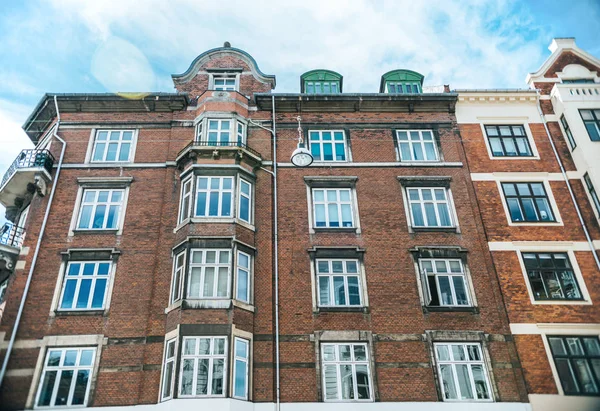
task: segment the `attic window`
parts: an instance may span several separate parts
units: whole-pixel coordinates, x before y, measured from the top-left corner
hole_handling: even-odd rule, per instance
[[[313,70],[305,73],[301,76],[301,92],[309,94],[336,94],[342,92],[342,81],[343,77],[339,74],[335,72],[327,70]]]
[[[213,77],[213,89],[217,91],[237,91],[237,76],[234,74],[214,74]]]
[[[570,84],[589,83],[594,83],[594,79],[566,79],[562,81],[565,84]]]
[[[380,89],[380,93],[397,94],[413,94],[422,93],[422,85],[424,76],[414,71],[400,69],[402,70],[397,70],[391,71],[383,75],[381,79]]]

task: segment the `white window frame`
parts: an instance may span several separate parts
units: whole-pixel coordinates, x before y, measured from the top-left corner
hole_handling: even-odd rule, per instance
[[[314,229],[344,229],[357,228],[355,205],[354,197],[353,193],[354,191],[352,187],[334,188],[318,187],[311,188],[311,191],[313,226]],[[352,226],[343,226],[342,213],[342,205],[350,205],[352,220]],[[337,204],[337,215],[340,226],[336,227],[330,226],[329,204]],[[316,205],[323,205],[325,209],[325,226],[317,226]],[[330,191],[336,191],[336,201],[332,202],[327,199],[327,193]],[[344,201],[340,200],[340,191],[348,191],[349,195],[349,201]],[[315,191],[323,191],[324,201],[315,201]]]
[[[400,162],[416,162],[420,163],[435,162],[441,162],[441,157],[437,145],[436,135],[432,129],[396,129],[395,134],[397,149],[397,157]],[[430,142],[433,146],[435,155],[435,159],[431,160],[426,158],[425,144]],[[401,144],[408,144],[410,151],[410,158],[405,160],[402,156]],[[424,159],[420,160],[414,158],[414,153],[413,146],[415,145],[419,145],[423,154]],[[432,140],[425,140],[423,135],[426,131],[432,136]],[[411,133],[418,133],[420,139],[416,140],[411,140]],[[408,140],[400,140],[400,133],[406,133]]]
[[[488,370],[485,361],[482,344],[478,342],[440,342],[433,345],[438,375],[442,396],[443,402],[494,402],[494,397],[493,390],[490,379]],[[463,397],[460,394],[460,387],[456,370],[456,365],[467,365],[467,369],[469,374],[469,380],[474,398],[470,399],[456,398],[458,399],[446,399],[444,393],[444,386],[441,365],[450,365],[451,367],[454,385],[458,397]],[[485,399],[478,399],[475,383],[472,370],[472,365],[481,366],[488,392],[489,398]],[[461,346],[464,353],[468,354],[467,346],[476,346],[479,352],[480,360],[454,360],[451,345]],[[439,360],[437,347],[446,346],[451,359],[449,360]]]
[[[173,338],[169,340],[166,340],[164,348],[163,359],[163,367],[161,375],[161,389],[159,398],[160,402],[169,400],[173,398],[174,391],[175,387],[175,378],[177,366],[177,338]],[[167,374],[167,366],[171,363],[171,373],[170,380],[171,382],[169,387],[165,387]],[[173,355],[168,357],[169,353],[169,347],[173,346]],[[165,396],[165,390],[168,389],[169,395]]]
[[[62,312],[87,311],[95,311],[106,310],[110,298],[109,294],[112,290],[112,280],[115,268],[112,260],[93,260],[79,261],[75,260],[67,263],[64,271],[60,295],[56,310]],[[81,284],[83,280],[92,280],[89,293],[87,306],[83,308],[77,308],[76,305],[79,295]],[[96,288],[97,280],[106,279],[105,289],[103,299],[102,306],[94,308],[91,305]],[[66,285],[69,280],[76,280],[76,287],[74,291],[72,306],[71,308],[61,308],[66,288]],[[91,275],[83,275],[83,269],[85,264],[94,264],[94,273]],[[105,275],[98,275],[99,264],[109,264],[108,273]],[[80,264],[79,274],[71,276],[69,276],[70,267],[74,264]]]
[[[253,274],[253,259],[251,255],[240,250],[236,250],[236,266],[235,275],[236,277],[235,282],[236,286],[235,293],[235,299],[242,302],[246,304],[252,304]],[[240,271],[246,272],[247,278],[247,289],[246,296],[242,296],[242,298],[240,298],[239,286],[240,282]],[[245,267],[240,264],[240,254],[248,258],[248,267]]]
[[[227,336],[183,336],[181,344],[179,381],[178,398],[218,398],[225,397],[227,392],[228,353],[228,340]],[[209,359],[209,368],[207,390],[207,395],[195,394],[197,388],[197,372],[199,360]],[[223,390],[222,394],[212,394],[212,377],[214,370],[214,360],[223,359]],[[192,384],[192,394],[182,394],[183,382],[183,364],[186,359],[194,361],[193,377]],[[195,352],[199,352],[199,341],[202,339],[207,339],[210,341],[209,350],[209,354],[185,354],[186,340],[195,340]],[[224,340],[224,350],[223,354],[213,354],[216,340]]]
[[[253,184],[249,181],[241,177],[237,179],[237,202],[238,206],[237,213],[237,217],[239,220],[251,225],[253,224],[254,213],[253,194]],[[248,219],[244,219],[241,215],[242,205],[242,197],[247,198],[249,206],[248,215]],[[242,188],[243,184],[248,184],[249,188],[248,194],[243,193]]]
[[[335,343],[323,342],[320,347],[321,357],[321,373],[323,392],[323,402],[374,402],[373,388],[374,382],[370,362],[370,355],[368,343],[348,342]],[[369,379],[369,399],[341,399],[342,392],[340,370],[342,365],[352,365],[353,387],[353,391],[356,397],[358,395],[358,391],[357,387],[358,383],[356,376],[356,365],[366,366]],[[332,365],[336,367],[337,376],[336,380],[338,397],[335,399],[327,399],[327,386],[326,382],[325,369],[327,365]],[[350,361],[344,361],[340,360],[339,349],[341,345],[346,345],[350,346],[351,357]],[[365,351],[365,360],[355,361],[354,346],[363,346]],[[333,346],[336,360],[325,360],[325,346]]]
[[[407,186],[405,189],[407,210],[410,216],[410,224],[413,229],[452,229],[457,228],[458,225],[450,188],[443,186]],[[450,225],[439,225],[435,226],[429,225],[424,205],[426,203],[433,203],[437,221],[441,223],[437,204],[446,204],[448,210],[450,221]],[[417,226],[415,223],[412,208],[412,204],[420,204],[423,220],[427,224]],[[422,200],[422,190],[432,190],[432,200]],[[445,200],[437,200],[435,197],[435,190],[439,190],[444,190]],[[411,200],[410,195],[410,190],[418,190],[420,200]]]
[[[308,130],[308,141],[309,149],[312,154],[312,145],[319,145],[320,158],[314,157],[314,162],[325,163],[344,163],[351,162],[349,146],[346,131],[339,129],[324,130],[318,129],[320,130]],[[332,144],[332,152],[333,160],[324,160],[324,144]],[[344,147],[344,159],[340,160],[336,159],[336,145],[341,141]],[[323,140],[323,133],[331,133],[331,140]],[[335,133],[342,133],[342,140],[335,140]],[[317,132],[318,140],[312,140],[312,134]]]
[[[229,219],[234,218],[233,210],[236,199],[235,198],[235,176],[232,175],[222,176],[197,175],[196,178],[196,186],[194,192],[194,199],[193,204],[194,209],[192,215],[194,218],[207,219],[213,218],[220,219],[224,218]],[[210,194],[213,192],[219,192],[218,203],[218,215],[210,215]],[[206,215],[197,215],[197,204],[199,200],[199,195],[200,191],[206,193],[205,206]],[[223,195],[229,193],[231,197],[230,206],[228,215],[220,215],[223,201]],[[211,189],[211,183],[214,178],[220,180],[218,189]],[[199,182],[202,178],[207,179],[207,189],[201,189]],[[222,188],[225,179],[231,179],[231,188],[227,189]]]
[[[93,129],[91,135],[91,141],[86,158],[86,163],[91,163],[98,164],[107,163],[111,164],[116,163],[130,163],[134,162],[136,148],[139,130],[137,129],[128,129],[124,128],[122,129]],[[101,160],[95,160],[94,157],[99,143],[98,138],[99,133],[107,132],[107,137]],[[105,160],[108,153],[108,144],[110,141],[117,142],[117,154],[115,160]],[[128,158],[125,160],[118,160],[121,151],[122,145],[129,143],[130,145]],[[126,132],[131,132],[132,134],[131,140],[123,140],[123,134]],[[119,133],[119,140],[109,140],[112,133]]]
[[[34,403],[34,408],[38,409],[61,408],[79,408],[88,406],[89,396],[96,367],[97,347],[89,346],[91,347],[48,347],[45,354],[43,362],[41,366],[40,376]],[[51,397],[50,404],[55,403],[62,372],[73,370],[73,375],[68,395],[67,404],[62,406],[55,406],[51,405],[45,406],[38,405],[42,392],[42,388],[46,372],[57,371]],[[72,404],[77,375],[79,370],[88,370],[88,379],[83,404]],[[71,366],[65,366],[64,363],[67,351],[77,351],[77,355],[75,365]],[[47,364],[50,357],[50,352],[61,351],[59,366],[48,366]],[[92,351],[92,360],[90,365],[83,366],[79,365],[81,358],[82,351]]]
[[[95,231],[112,230],[120,230],[125,212],[127,189],[121,188],[84,188],[81,193],[80,200],[77,209],[77,216],[75,230],[91,230]],[[97,228],[89,227],[80,227],[82,213],[84,206],[92,206],[92,211],[90,214],[90,220],[89,224],[93,226],[94,217],[96,210],[99,205],[105,205],[106,209],[103,220],[102,227]],[[108,220],[109,211],[111,206],[119,206],[115,227],[107,228],[106,224]],[[103,191],[108,191],[108,201],[102,203],[98,202],[99,193]],[[93,202],[85,202],[86,192],[96,192]],[[121,198],[119,202],[113,202],[112,197],[115,192],[121,192]]]
[[[517,117],[512,119],[504,117],[506,118],[491,118],[480,123],[480,128],[486,149],[490,160],[501,161],[508,160],[523,161],[540,160],[539,153],[528,122],[536,123],[528,118],[525,122],[523,118]],[[532,156],[494,156],[492,150],[487,134],[485,126],[506,126],[509,125],[522,125],[529,144]]]
[[[473,302],[471,294],[471,289],[465,266],[460,258],[419,258],[418,262],[419,266],[420,277],[422,282],[423,293],[426,307],[441,307],[462,308],[473,307]],[[444,276],[449,278],[449,282],[453,304],[443,304],[442,299],[439,281],[439,276]],[[457,304],[455,286],[452,277],[461,277],[463,280],[463,284],[467,300],[467,304]],[[428,280],[432,275],[435,279],[438,295],[439,305],[434,306],[430,305],[432,300],[431,295],[431,291]],[[450,272],[450,261],[457,262],[460,264],[461,272]],[[437,272],[436,261],[444,261],[447,271],[445,272]],[[434,271],[429,272],[422,266],[425,261],[430,262]]]
[[[248,400],[249,396],[249,388],[250,384],[249,379],[249,374],[251,350],[251,341],[247,339],[239,337],[234,337],[234,342],[232,352],[233,356],[232,373],[232,383],[231,394],[232,398],[235,398],[243,400]],[[235,395],[235,384],[237,372],[237,362],[239,361],[245,363],[245,395],[241,396]],[[239,342],[246,345],[246,349],[247,357],[242,357],[237,355],[237,343]]]
[[[233,252],[231,248],[224,249],[222,248],[192,248],[190,252],[187,274],[187,285],[185,298],[201,300],[231,299],[231,289],[232,275],[231,271],[232,263],[232,256]],[[206,267],[214,267],[214,274],[213,295],[209,296],[203,296],[204,292],[204,286],[206,271]],[[227,267],[227,290],[225,296],[217,296],[219,269],[219,268]],[[198,296],[191,296],[191,277],[193,268],[201,268],[201,272],[199,281],[200,287]],[[216,253],[215,257],[219,259],[219,263],[206,263],[206,259],[207,251]],[[193,257],[195,252],[202,252],[202,263],[193,263]],[[227,263],[220,263],[220,256],[221,252],[227,252],[229,256]]]
[[[188,219],[192,217],[192,206],[195,205],[194,198],[194,188],[192,175],[183,181],[181,185],[180,200],[178,222],[181,223]],[[185,201],[188,201],[187,208],[185,206]],[[189,191],[186,192],[186,187],[189,187]]]
[[[339,307],[350,308],[361,308],[365,306],[365,300],[363,296],[363,283],[361,271],[361,265],[359,259],[337,258],[317,258],[315,262],[316,288],[317,307],[322,308],[335,308]],[[344,277],[344,289],[346,300],[346,304],[335,304],[335,290],[333,284],[333,277]],[[359,294],[359,305],[351,305],[349,301],[349,292],[348,277],[356,277]],[[319,281],[321,277],[328,277],[329,294],[330,304],[325,304],[321,303],[320,285]],[[343,272],[339,273],[334,273],[332,269],[332,265],[334,261],[337,262],[342,262],[343,268]],[[347,273],[347,262],[355,262],[357,269],[356,273]],[[319,273],[319,262],[327,262],[329,273]]]
[[[174,256],[173,261],[173,270],[171,286],[170,299],[170,304],[173,304],[183,299],[185,294],[183,293],[184,287],[185,276],[186,268],[186,251],[184,250]],[[180,284],[176,287],[177,282]],[[181,265],[178,264],[181,260]]]
[[[217,141],[214,145],[216,147],[239,146],[245,147],[247,142],[247,122],[241,117],[237,115],[225,115],[218,113],[210,112],[197,117],[195,121],[195,142],[200,143],[205,146],[214,146],[209,143],[208,134],[210,131],[209,127],[211,121],[218,121],[217,136]],[[222,129],[222,121],[230,121],[229,137],[226,144],[222,143],[220,137],[220,133],[228,131]]]
[[[229,73],[225,72],[223,73],[211,73],[209,81],[209,90],[216,91],[224,91],[228,92],[233,91],[239,91],[239,85],[240,75],[237,73]],[[233,88],[227,88],[217,89],[216,80],[226,79],[229,80],[233,79],[235,83]]]

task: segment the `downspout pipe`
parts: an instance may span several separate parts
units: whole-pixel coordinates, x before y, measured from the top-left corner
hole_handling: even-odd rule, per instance
[[[570,183],[562,162],[548,128],[546,120],[542,110],[539,89],[536,89],[537,99],[537,108],[545,129],[545,131],[562,174],[567,186],[570,196],[576,211],[577,215],[595,261],[598,268],[600,271],[600,260],[597,254],[588,230]]]
[[[280,333],[279,328],[279,284],[278,279],[279,275],[278,266],[278,209],[277,166],[276,126],[276,120],[275,97],[276,96],[272,95],[272,129],[268,129],[260,124],[250,120],[250,123],[271,133],[273,138],[273,143],[272,147],[273,155],[273,172],[262,167],[260,168],[273,176],[274,208],[273,216],[274,246],[274,288],[275,322],[275,353],[276,383],[276,411],[280,411],[280,342],[279,337]]]
[[[33,274],[36,264],[41,244],[47,223],[51,207],[58,182],[62,164],[67,144],[57,133],[59,128],[61,119],[56,96],[55,94],[54,103],[57,117],[57,121],[53,132],[53,136],[62,143],[62,148],[51,192],[48,201],[43,221],[41,227],[29,272],[17,314],[7,349],[0,372],[0,388],[2,385],[3,379],[5,375],[10,357],[14,344],[23,312],[26,300],[32,279]]]

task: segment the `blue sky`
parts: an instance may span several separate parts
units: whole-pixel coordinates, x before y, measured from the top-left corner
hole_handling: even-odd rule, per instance
[[[344,74],[344,92],[377,92],[381,74],[396,68],[408,68],[424,74],[426,85],[450,84],[452,88],[524,88],[527,73],[535,71],[549,54],[547,48],[553,37],[575,37],[578,45],[592,54],[600,57],[600,0],[571,0],[490,1],[478,0],[400,1],[269,1],[135,0],[104,1],[50,0],[6,3],[0,10],[0,175],[8,167],[20,150],[30,145],[20,126],[45,92],[174,91],[169,74],[184,72],[197,55],[226,41],[254,56],[263,72],[277,75],[277,92],[299,92],[299,74],[314,68],[328,68]]]

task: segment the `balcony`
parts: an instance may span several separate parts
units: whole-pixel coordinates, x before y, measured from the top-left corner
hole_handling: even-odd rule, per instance
[[[5,223],[3,227],[0,230],[0,284],[10,275],[13,270],[21,248],[25,235],[25,231],[23,228],[11,223]]]
[[[223,158],[234,158],[238,161],[244,159],[254,164],[259,164],[263,161],[260,153],[249,147],[245,143],[234,141],[227,141],[223,142],[217,141],[195,140],[190,143],[177,154],[176,160],[178,162],[187,158],[195,159],[199,157],[216,159]]]
[[[551,93],[552,98],[557,98],[563,102],[596,102],[600,103],[600,84],[586,83],[574,83],[570,84],[556,84]]]
[[[13,210],[20,208],[27,197],[31,197],[36,190],[40,196],[45,196],[47,184],[51,181],[52,167],[54,163],[54,158],[48,150],[27,149],[22,151],[13,162],[4,175],[0,184],[0,203],[7,208],[7,217],[10,221],[15,216]]]

